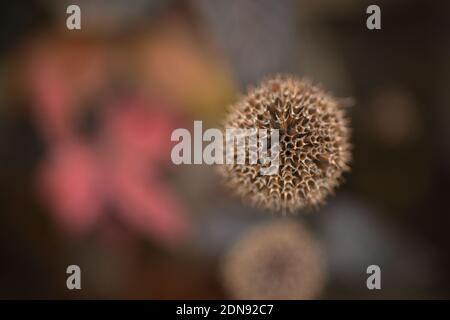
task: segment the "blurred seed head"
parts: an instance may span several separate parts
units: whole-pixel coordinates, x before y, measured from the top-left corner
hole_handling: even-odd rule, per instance
[[[408,91],[401,88],[386,88],[374,94],[367,107],[364,126],[373,136],[379,142],[385,146],[392,147],[398,146],[414,142],[421,134],[421,119],[419,114],[417,102],[414,96]]]
[[[277,175],[260,175],[261,164],[252,165],[248,160],[248,149],[246,164],[222,165],[219,170],[228,186],[246,202],[257,207],[274,211],[293,212],[306,207],[314,207],[322,203],[328,194],[332,192],[340,184],[342,173],[348,170],[351,157],[349,140],[350,136],[349,122],[342,104],[321,89],[307,81],[288,76],[277,76],[263,82],[260,86],[252,89],[243,97],[233,105],[225,121],[225,128],[262,129],[278,129],[280,137],[280,165]]]
[[[279,221],[257,226],[249,232],[233,246],[225,256],[222,267],[222,277],[225,288],[233,298],[240,299],[313,299],[320,293],[325,281],[325,272],[322,253],[319,245],[301,225],[292,221]]]

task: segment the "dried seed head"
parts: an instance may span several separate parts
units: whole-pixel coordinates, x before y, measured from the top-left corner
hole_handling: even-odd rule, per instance
[[[222,165],[219,170],[228,186],[248,203],[257,207],[274,211],[293,212],[306,207],[314,207],[322,203],[327,195],[339,185],[342,173],[348,170],[351,157],[349,138],[350,133],[349,121],[345,116],[344,109],[333,97],[306,81],[287,76],[277,76],[263,82],[259,87],[250,90],[248,94],[232,106],[225,122],[225,128],[260,129],[279,129],[279,164],[278,173],[274,175],[262,175],[259,170],[264,164],[250,164],[248,148],[245,150],[247,158],[244,164]]]
[[[224,286],[233,298],[240,299],[313,299],[320,293],[325,281],[324,265],[320,246],[300,224],[290,221],[271,223],[256,227],[248,233],[232,247],[223,260],[222,277]]]

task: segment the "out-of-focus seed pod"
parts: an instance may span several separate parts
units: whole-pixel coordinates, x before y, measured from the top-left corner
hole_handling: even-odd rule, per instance
[[[238,299],[312,299],[318,296],[324,284],[325,277],[324,264],[320,246],[301,225],[293,221],[277,221],[257,226],[238,240],[225,256],[222,265],[222,276],[224,287],[229,293],[231,297]]]

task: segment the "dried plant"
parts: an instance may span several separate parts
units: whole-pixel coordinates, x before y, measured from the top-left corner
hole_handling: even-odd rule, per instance
[[[226,184],[247,202],[257,207],[274,211],[293,212],[306,207],[314,207],[322,203],[328,194],[332,192],[340,184],[342,173],[348,170],[351,158],[349,138],[350,134],[349,123],[342,104],[321,89],[307,81],[288,76],[277,76],[263,82],[259,87],[251,89],[248,94],[233,105],[225,121],[225,127],[248,129],[278,129],[280,140],[279,169],[277,175],[260,175],[260,169],[263,164],[252,164],[248,161],[244,164],[222,165],[219,170],[224,178]]]
[[[311,299],[316,297],[320,292],[324,284],[325,276],[323,259],[320,246],[301,225],[292,221],[278,221],[258,226],[249,232],[232,247],[224,258],[222,268],[223,284],[232,297],[238,299]]]

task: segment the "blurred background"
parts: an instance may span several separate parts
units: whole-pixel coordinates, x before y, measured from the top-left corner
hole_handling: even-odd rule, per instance
[[[1,2],[0,17],[0,298],[232,299],[234,295],[225,289],[220,272],[227,251],[253,226],[281,218],[246,207],[224,189],[212,166],[174,166],[170,160],[170,133],[177,127],[192,127],[193,120],[203,120],[205,127],[218,127],[227,106],[250,86],[275,73],[288,73],[312,79],[338,97],[351,98],[356,102],[349,110],[353,128],[354,160],[344,183],[320,210],[292,217],[304,225],[324,250],[326,279],[318,299],[450,298],[450,214],[448,206],[450,175],[450,5],[444,1],[376,1],[381,8],[381,30],[369,31],[366,27],[366,9],[373,1],[350,0],[216,1],[199,0],[71,1]],[[82,291],[66,289],[66,268],[73,263],[82,269]],[[373,263],[382,267],[381,290],[366,289],[366,268]],[[80,5],[82,30],[66,30],[67,5]]]

